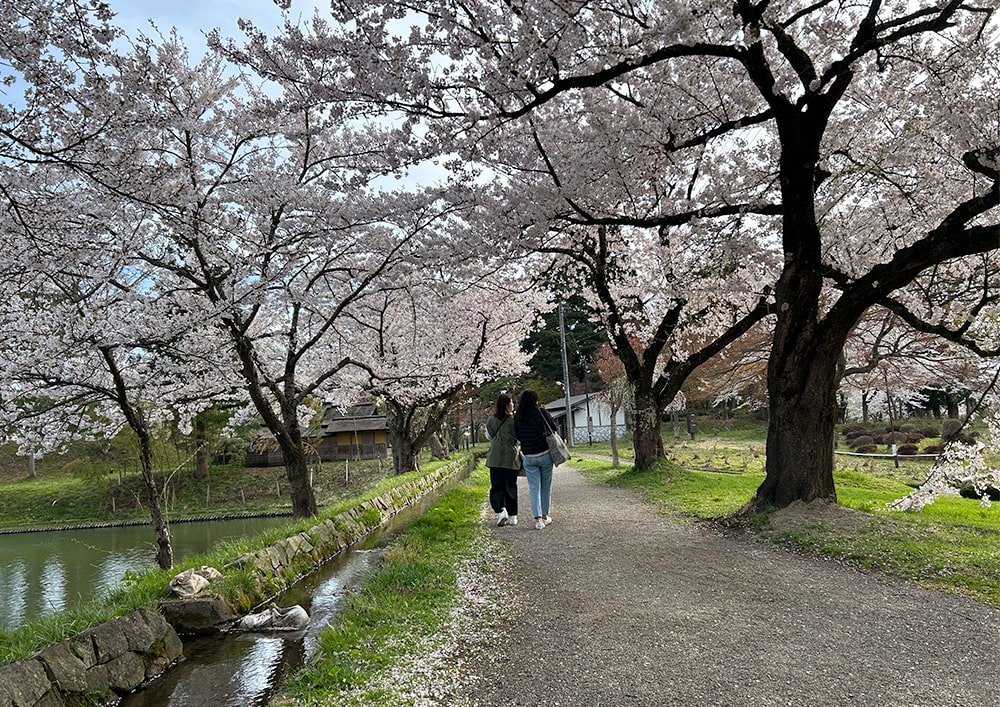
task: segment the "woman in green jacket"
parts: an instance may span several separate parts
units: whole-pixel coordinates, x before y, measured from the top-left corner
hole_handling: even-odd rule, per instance
[[[495,413],[487,420],[486,427],[491,443],[486,459],[486,464],[489,469],[491,485],[489,496],[491,507],[497,514],[497,526],[517,525],[517,479],[521,464],[521,454],[513,423],[513,399],[505,394],[500,394],[497,400]]]

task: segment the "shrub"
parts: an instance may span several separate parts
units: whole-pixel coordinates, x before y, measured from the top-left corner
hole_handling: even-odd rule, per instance
[[[897,455],[913,455],[918,453],[918,446],[915,444],[910,444],[908,443],[897,446]]]
[[[848,443],[849,447],[858,452],[858,447],[865,446],[875,446],[875,441],[870,435],[862,435],[851,439]]]
[[[980,499],[985,495],[992,502],[1000,501],[1000,490],[993,486],[987,486],[981,489],[977,489],[974,484],[967,483],[960,488],[959,492],[962,497],[973,499]]]
[[[962,421],[953,418],[945,420],[942,424],[941,437],[942,441],[951,441],[956,439],[962,426]]]
[[[855,447],[854,451],[858,453],[863,453],[868,454],[875,453],[879,450],[875,444],[866,444]]]
[[[931,454],[939,454],[944,451],[944,445],[940,444],[934,444],[924,447],[924,453]]]
[[[917,427],[912,423],[905,423],[899,426],[899,432],[906,434],[911,434],[917,432]]]
[[[906,434],[906,441],[909,443],[916,443],[924,439],[925,437],[922,433],[918,431],[914,431]]]
[[[901,432],[892,432],[886,434],[883,438],[883,443],[887,445],[897,444],[898,445],[908,442],[908,438],[907,435]]]
[[[941,433],[938,428],[930,427],[926,427],[921,430],[921,433],[926,437],[940,437]]]

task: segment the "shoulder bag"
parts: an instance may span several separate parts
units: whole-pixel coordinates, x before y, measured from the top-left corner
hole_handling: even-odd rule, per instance
[[[545,414],[539,411],[546,429],[546,441],[548,446],[548,450],[554,466],[557,466],[569,460],[570,454],[566,445],[554,429],[552,429]]]

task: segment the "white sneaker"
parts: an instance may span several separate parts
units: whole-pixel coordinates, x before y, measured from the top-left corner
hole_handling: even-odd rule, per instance
[[[544,529],[545,525],[546,524],[540,519],[535,522],[535,529],[538,530]]]
[[[517,515],[510,515],[508,521],[508,525],[517,525]]]
[[[552,518],[546,515],[542,519],[542,521],[546,526],[552,523]]]
[[[496,524],[498,528],[507,524],[509,520],[509,516],[507,511],[504,507],[498,515]]]

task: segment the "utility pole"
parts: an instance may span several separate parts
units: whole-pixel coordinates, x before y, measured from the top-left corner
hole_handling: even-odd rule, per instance
[[[566,341],[564,317],[564,309],[561,303],[558,308],[559,318],[559,324],[563,373],[563,380],[565,399],[566,418],[565,429],[567,438],[566,441],[568,446],[574,446],[573,433],[573,425],[570,395],[568,362],[566,345]]]

